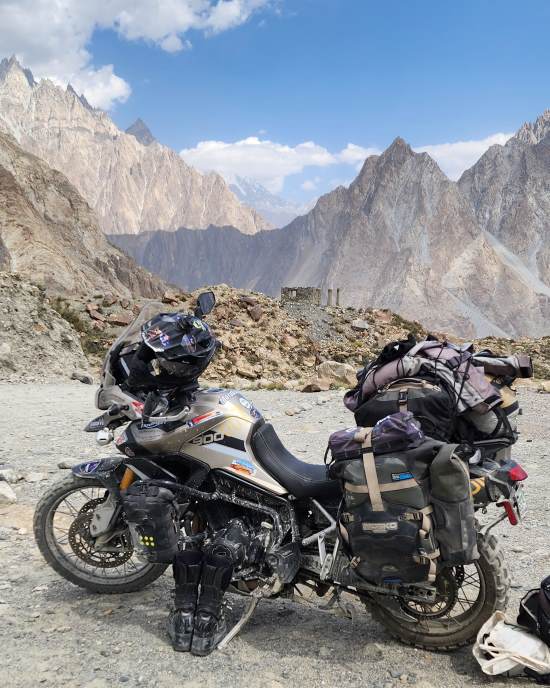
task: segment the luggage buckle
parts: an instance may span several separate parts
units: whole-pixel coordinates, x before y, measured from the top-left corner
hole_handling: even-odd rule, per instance
[[[399,390],[398,397],[398,405],[401,406],[406,406],[408,401],[408,391],[406,390]]]
[[[358,556],[354,556],[350,561],[350,565],[354,570],[358,566],[360,562],[360,558]]]

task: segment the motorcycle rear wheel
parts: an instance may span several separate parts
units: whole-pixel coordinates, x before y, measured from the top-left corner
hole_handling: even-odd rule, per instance
[[[455,567],[444,570],[449,582],[455,577],[454,600],[449,601],[446,608],[444,598],[436,605],[409,605],[402,600],[398,600],[402,612],[416,616],[416,621],[409,620],[384,605],[382,600],[369,606],[372,615],[395,638],[406,644],[428,650],[451,651],[472,643],[475,639],[480,628],[496,610],[505,610],[508,602],[510,581],[503,554],[497,539],[494,535],[486,535],[478,534],[479,561],[465,567]],[[470,607],[465,607],[466,601],[460,581],[468,583],[473,588],[476,575],[479,582],[477,599],[467,601],[472,603]]]
[[[168,565],[143,563],[135,560],[129,536],[122,533],[119,540],[120,552],[111,554],[94,551],[87,527],[88,516],[91,512],[91,502],[104,497],[106,490],[99,480],[70,476],[55,484],[43,494],[36,507],[34,517],[34,534],[37,545],[46,562],[58,573],[68,581],[93,592],[108,594],[135,592],[141,590],[161,576]]]

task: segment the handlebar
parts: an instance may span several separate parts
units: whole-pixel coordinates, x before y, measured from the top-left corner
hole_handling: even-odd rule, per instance
[[[190,410],[189,406],[185,406],[182,411],[178,413],[173,415],[161,416],[150,416],[142,415],[142,420],[145,422],[152,422],[160,424],[175,422],[182,420],[187,416]]]

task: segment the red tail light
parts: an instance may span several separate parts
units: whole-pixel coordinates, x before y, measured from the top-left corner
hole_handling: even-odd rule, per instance
[[[508,471],[508,476],[512,481],[517,482],[524,481],[528,476],[527,472],[518,464],[517,464]]]

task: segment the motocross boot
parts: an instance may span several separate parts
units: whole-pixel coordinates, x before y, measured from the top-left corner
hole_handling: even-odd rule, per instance
[[[200,551],[186,550],[177,553],[174,558],[173,567],[173,573],[175,581],[175,605],[169,616],[168,625],[168,632],[172,642],[173,650],[181,652],[187,652],[191,649],[198,592],[198,588],[201,576],[202,562],[203,557]]]
[[[227,633],[227,623],[223,609],[223,596],[231,581],[233,566],[230,560],[226,557],[221,557],[210,554],[205,554],[203,561],[200,596],[197,605],[195,616],[195,622],[191,648],[191,654],[202,656],[210,654],[217,646],[220,641]]]

